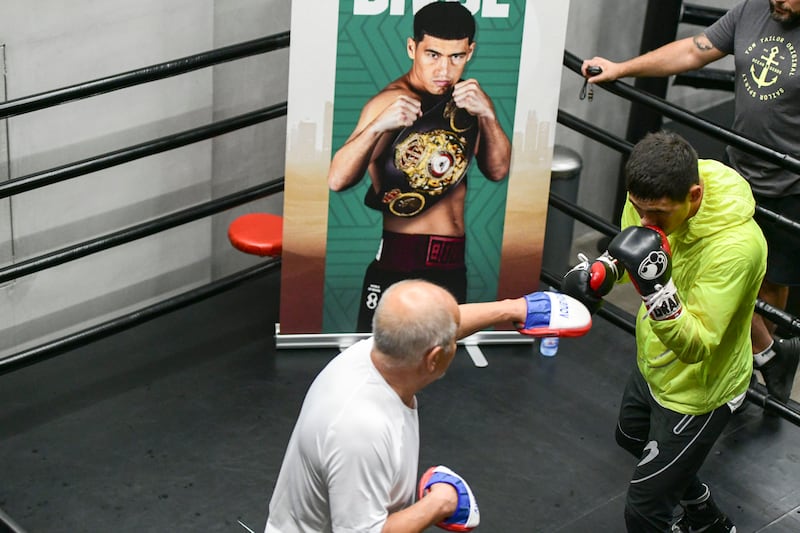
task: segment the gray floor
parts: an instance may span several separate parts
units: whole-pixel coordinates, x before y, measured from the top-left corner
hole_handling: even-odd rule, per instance
[[[263,531],[269,498],[293,422],[309,382],[335,353],[332,349],[275,351],[273,335],[278,293],[277,275],[272,275],[160,319],[23,370],[0,377],[0,507],[28,532],[226,532]],[[633,338],[600,318],[585,338],[563,340],[557,357],[543,359],[532,345],[483,346],[490,366],[477,369],[462,349],[445,378],[419,394],[422,442],[420,466],[445,463],[468,477],[481,506],[482,532],[623,532],[622,510],[627,481],[634,461],[614,445],[613,432],[620,393],[633,363]],[[767,417],[753,404],[744,414],[735,417],[701,472],[717,499],[743,532],[800,532],[800,428],[782,420]]]

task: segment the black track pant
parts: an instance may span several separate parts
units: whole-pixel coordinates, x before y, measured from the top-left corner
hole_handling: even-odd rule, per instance
[[[693,499],[705,492],[698,478],[697,473],[715,442],[722,432],[731,416],[731,411],[726,403],[710,413],[695,416],[681,414],[662,407],[653,398],[645,381],[637,367],[630,378],[623,394],[616,434],[617,443],[638,458],[639,462],[634,470],[627,494],[625,516],[628,533],[661,533],[669,531],[673,511],[681,499]]]

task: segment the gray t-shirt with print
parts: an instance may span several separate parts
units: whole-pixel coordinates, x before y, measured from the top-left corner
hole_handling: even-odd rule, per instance
[[[798,56],[800,48],[800,24],[784,24],[772,19],[768,0],[745,0],[735,6],[716,22],[705,30],[705,34],[714,46],[725,53],[734,55],[735,67],[735,113],[733,129],[744,136],[784,154],[796,157],[800,144],[800,79],[798,75]],[[800,176],[748,153],[728,147],[731,165],[749,181],[755,193],[773,197],[789,194],[800,194]]]

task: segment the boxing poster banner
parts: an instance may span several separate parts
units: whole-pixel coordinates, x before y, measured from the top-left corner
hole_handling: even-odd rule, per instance
[[[366,272],[378,256],[389,269],[440,269],[445,286],[466,268],[465,301],[485,301],[518,296],[538,288],[568,8],[569,2],[527,2],[523,0],[469,0],[459,3],[471,13],[475,23],[474,47],[464,50],[447,48],[460,39],[446,37],[423,49],[413,39],[414,15],[431,1],[417,0],[344,0],[337,2],[294,0],[292,9],[280,317],[280,334],[344,333],[357,331],[360,309],[374,307],[390,271]],[[359,118],[386,125],[392,131],[376,152],[386,153],[369,166],[341,150],[364,127]],[[390,114],[382,93],[409,93],[420,106]],[[458,79],[448,83],[446,75],[426,70],[430,58],[445,57],[451,69],[464,68]],[[506,173],[499,177],[492,157],[502,153],[503,139],[510,141],[511,153],[504,156]],[[417,115],[415,124],[400,124],[402,113]],[[428,98],[440,84],[445,98]],[[490,108],[497,121],[488,125],[485,118]],[[429,86],[413,85],[428,78]]]

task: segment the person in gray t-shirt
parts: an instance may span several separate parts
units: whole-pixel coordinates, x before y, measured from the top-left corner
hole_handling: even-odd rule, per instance
[[[622,77],[667,76],[696,69],[730,54],[735,58],[735,108],[733,129],[760,144],[786,154],[795,154],[800,142],[800,77],[798,73],[800,54],[800,0],[743,0],[701,34],[672,42],[646,54],[618,63],[600,57],[584,60],[582,70],[589,83],[612,81]],[[800,221],[800,175],[732,147],[727,147],[728,164],[749,181],[758,205],[796,222]],[[787,226],[768,220],[756,213],[756,218],[767,240],[769,251],[767,272],[758,297],[778,309],[786,309],[790,286],[800,286],[800,264],[794,258],[800,248],[800,235]],[[757,314],[753,318],[752,337],[755,367],[761,372],[770,395],[786,403],[790,395],[800,355],[800,338],[776,340],[772,337],[776,327]],[[588,66],[601,67],[602,73],[591,77],[587,71]]]

